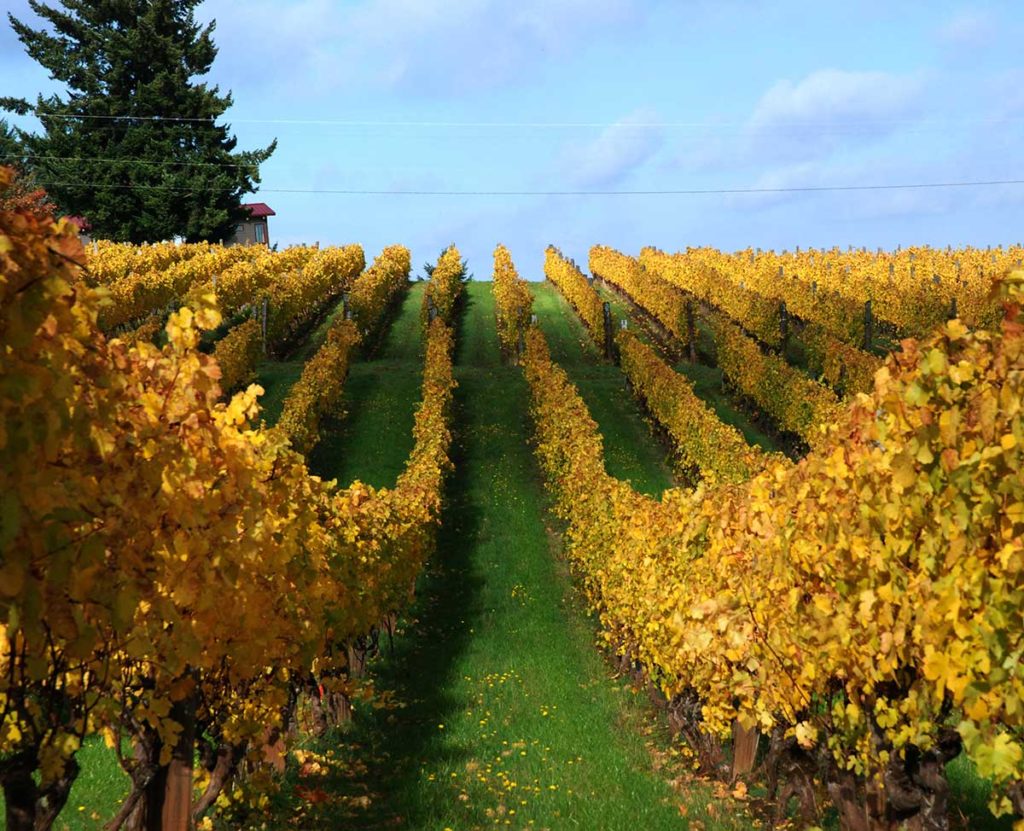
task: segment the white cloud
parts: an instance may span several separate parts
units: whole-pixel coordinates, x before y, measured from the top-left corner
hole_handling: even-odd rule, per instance
[[[918,78],[877,71],[848,71],[836,69],[820,69],[795,83],[789,80],[781,80],[771,87],[758,102],[750,121],[753,127],[783,127],[794,124],[851,123],[889,119],[905,116],[908,108],[922,88],[922,81]]]
[[[618,183],[653,157],[663,145],[664,137],[662,128],[647,126],[658,123],[657,113],[641,108],[604,129],[598,137],[588,144],[570,146],[563,155],[560,168],[566,172],[566,177],[574,186],[586,188],[609,186]]]
[[[238,57],[233,60],[232,79],[259,71],[261,78],[301,96],[304,87],[314,94],[329,89],[368,86],[379,89],[413,90],[425,94],[441,94],[486,88],[516,79],[544,60],[574,48],[597,28],[620,24],[640,15],[640,0],[525,0],[516,4],[498,0],[364,0],[344,5],[328,0],[298,0],[284,4],[278,0],[250,0],[241,16],[233,0],[207,0],[201,11],[206,18],[218,17],[218,43],[231,44]]]
[[[874,220],[896,217],[932,215],[946,213],[969,196],[951,189],[894,189],[827,191],[820,188],[838,187],[842,188],[939,182],[949,178],[948,172],[941,163],[920,164],[897,159],[885,161],[876,159],[842,162],[830,158],[780,166],[763,171],[748,187],[776,192],[741,194],[730,196],[728,202],[736,208],[758,211],[791,202],[807,203],[812,198],[829,213],[840,212],[845,219]]]
[[[576,37],[576,29],[581,35],[586,29],[619,24],[639,16],[639,7],[631,0],[521,0],[511,15],[511,20],[515,28],[533,37],[547,50],[560,51]]]
[[[848,71],[836,69],[823,69],[814,72],[799,81],[781,80],[766,91],[757,104],[747,126],[747,139],[753,149],[767,155],[802,158],[811,155],[822,155],[851,139],[861,142],[890,134],[911,123],[920,110],[924,79],[916,75],[901,75],[877,71]]]
[[[943,24],[938,31],[938,38],[941,44],[953,47],[966,48],[980,48],[990,44],[998,33],[995,20],[990,11],[977,9],[965,9]]]
[[[797,80],[779,79],[765,90],[755,104],[749,116],[737,122],[713,118],[698,131],[680,139],[669,167],[697,174],[727,173],[731,182],[750,168],[795,171],[804,170],[810,161],[874,152],[881,142],[915,126],[926,105],[927,75],[920,74],[903,75],[879,71],[850,71],[824,67]]]

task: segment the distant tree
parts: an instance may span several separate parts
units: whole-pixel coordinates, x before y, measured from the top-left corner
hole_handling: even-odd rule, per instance
[[[14,179],[0,194],[0,210],[11,211],[26,209],[40,216],[52,216],[54,208],[45,191],[36,184],[24,157],[24,150],[16,133],[5,120],[0,119],[0,166],[14,169]]]
[[[239,202],[259,181],[259,165],[272,155],[277,141],[260,150],[236,153],[237,140],[217,120],[232,104],[231,94],[193,80],[208,73],[217,53],[212,37],[215,23],[200,27],[193,14],[200,0],[63,0],[56,6],[29,0],[32,10],[51,25],[37,30],[9,14],[10,23],[30,56],[67,87],[67,96],[39,96],[34,104],[18,99],[0,99],[0,108],[40,118],[42,133],[18,132],[25,158],[62,211],[88,218],[96,236],[137,243],[180,236],[190,241],[219,239],[229,235],[244,213]]]
[[[461,269],[460,280],[463,282],[471,282],[474,276],[468,269],[468,262],[464,257],[461,262]],[[428,262],[424,264],[423,269],[428,280],[432,276],[437,264]],[[445,248],[439,256],[439,258],[449,249]],[[417,277],[417,281],[421,278]]]

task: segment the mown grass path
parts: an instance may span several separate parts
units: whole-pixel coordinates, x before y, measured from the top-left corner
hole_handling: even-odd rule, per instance
[[[627,387],[625,377],[616,365],[602,360],[590,336],[572,307],[551,283],[532,283],[535,315],[549,345],[552,357],[566,372],[581,394],[604,439],[606,470],[613,476],[630,482],[636,490],[656,496],[674,484],[666,448],[658,443],[644,419],[639,404]]]
[[[718,368],[679,360],[672,366],[676,371],[686,376],[693,385],[695,393],[713,410],[721,421],[737,428],[749,444],[758,446],[768,452],[781,450],[779,443],[758,426],[738,405],[734,398],[724,390],[722,371]],[[648,336],[633,310],[618,294],[604,287],[599,292],[603,300],[609,302],[615,321],[627,320],[632,332],[649,345],[664,358],[664,352],[654,340]]]
[[[653,770],[644,735],[645,711],[628,685],[613,680],[609,667],[594,646],[594,628],[580,610],[547,528],[546,502],[529,446],[528,391],[520,369],[500,364],[489,284],[470,284],[457,352],[456,470],[450,482],[437,553],[421,583],[415,614],[371,669],[377,691],[391,691],[393,706],[377,709],[357,707],[351,728],[311,747],[324,758],[331,752],[328,775],[301,781],[303,788],[315,787],[328,799],[304,803],[293,795],[280,804],[281,817],[300,828],[354,828],[467,829],[489,827],[611,829],[676,829],[688,827],[678,808],[682,798]],[[686,806],[687,814],[707,817],[700,806]],[[360,447],[350,446],[349,455],[363,455]]]
[[[343,302],[339,299],[313,329],[297,344],[293,350],[281,359],[270,359],[262,361],[257,368],[257,382],[265,389],[260,401],[262,417],[269,424],[275,424],[281,413],[285,399],[291,388],[301,375],[303,367],[308,360],[313,357],[325,341],[331,325],[337,317],[343,313]]]
[[[321,432],[321,439],[309,457],[310,468],[316,474],[335,479],[343,488],[356,479],[376,487],[393,486],[415,444],[412,433],[416,405],[421,397],[423,336],[420,315],[425,283],[414,283],[403,298],[385,333],[379,349],[373,354],[353,361],[344,388],[341,417],[327,422]]]

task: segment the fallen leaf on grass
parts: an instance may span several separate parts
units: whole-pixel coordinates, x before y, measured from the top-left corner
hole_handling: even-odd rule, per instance
[[[308,789],[300,785],[295,788],[295,792],[296,796],[303,800],[312,804],[320,804],[330,800],[330,796],[324,791],[318,788],[312,788]]]

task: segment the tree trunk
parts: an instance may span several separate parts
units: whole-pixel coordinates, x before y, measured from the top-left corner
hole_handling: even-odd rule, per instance
[[[702,729],[701,701],[697,695],[690,690],[673,698],[668,705],[670,727],[684,739],[694,753],[702,774],[720,776],[724,773],[725,759],[724,747],[718,738]]]
[[[913,747],[908,748],[904,761],[896,760],[886,772],[886,787],[891,809],[897,817],[907,819],[908,831],[948,831],[950,826],[948,809],[949,787],[945,774],[945,765],[958,755],[962,746],[958,733],[952,729],[946,729],[940,735],[934,748],[922,754]]]
[[[160,749],[159,744],[154,735],[136,735],[133,742],[133,760],[130,767],[122,763],[132,782],[132,788],[115,817],[104,826],[105,831],[119,831],[122,827],[129,831],[144,831],[146,824],[146,799],[152,779],[156,776]]]
[[[35,831],[37,788],[33,776],[35,768],[35,754],[25,751],[4,762],[0,774],[4,791],[6,827],[9,831]]]
[[[36,803],[35,831],[49,831],[66,804],[73,784],[79,773],[80,769],[75,757],[66,759],[62,774],[55,780],[37,791]]]
[[[1024,782],[1018,781],[1009,787],[1008,791],[1008,795],[1011,801],[1015,813],[1019,816],[1024,816]]]
[[[72,756],[66,760],[62,774],[44,787],[37,786],[34,775],[38,766],[36,752],[24,751],[6,760],[0,767],[0,773],[5,799],[5,827],[11,831],[49,831],[66,803],[72,786],[79,772],[78,762]]]
[[[354,678],[361,678],[365,676],[366,660],[366,651],[358,644],[349,644],[347,647],[347,660],[349,677]]]
[[[314,736],[321,737],[327,732],[328,726],[328,717],[326,713],[320,687],[314,684],[308,695],[311,722],[312,722],[310,731]]]
[[[949,831],[948,802],[949,787],[945,775],[945,765],[959,753],[961,746],[959,735],[951,728],[941,732],[934,747],[925,753],[912,746],[907,747],[902,755],[893,757],[879,779],[856,777],[845,771],[837,772],[833,763],[828,787],[829,793],[840,815],[840,827],[845,831],[890,831],[899,827],[910,831]]]
[[[214,803],[234,775],[245,754],[244,745],[221,745],[217,750],[215,763],[210,775],[210,780],[204,792],[192,809],[192,815],[193,821],[198,821],[202,816]]]
[[[884,796],[877,787],[869,787],[865,781],[846,771],[841,771],[828,784],[829,795],[839,815],[840,828],[844,831],[892,831],[894,826],[887,816]]]
[[[157,734],[147,726],[135,735],[132,763],[126,767],[132,780],[132,790],[114,819],[104,827],[109,831],[123,828],[127,831],[188,831],[191,826],[191,808],[196,722],[195,715],[196,699],[194,694],[172,706],[171,715],[183,728],[173,749],[170,764],[162,767],[159,763],[163,745]]]
[[[770,735],[768,750],[763,765],[764,774],[768,788],[768,800],[775,803],[773,824],[780,824],[788,819],[791,800],[796,800],[799,819],[803,828],[820,824],[820,813],[814,780],[819,769],[818,759],[808,751],[800,747],[794,738],[786,738],[784,728],[776,726]]]

